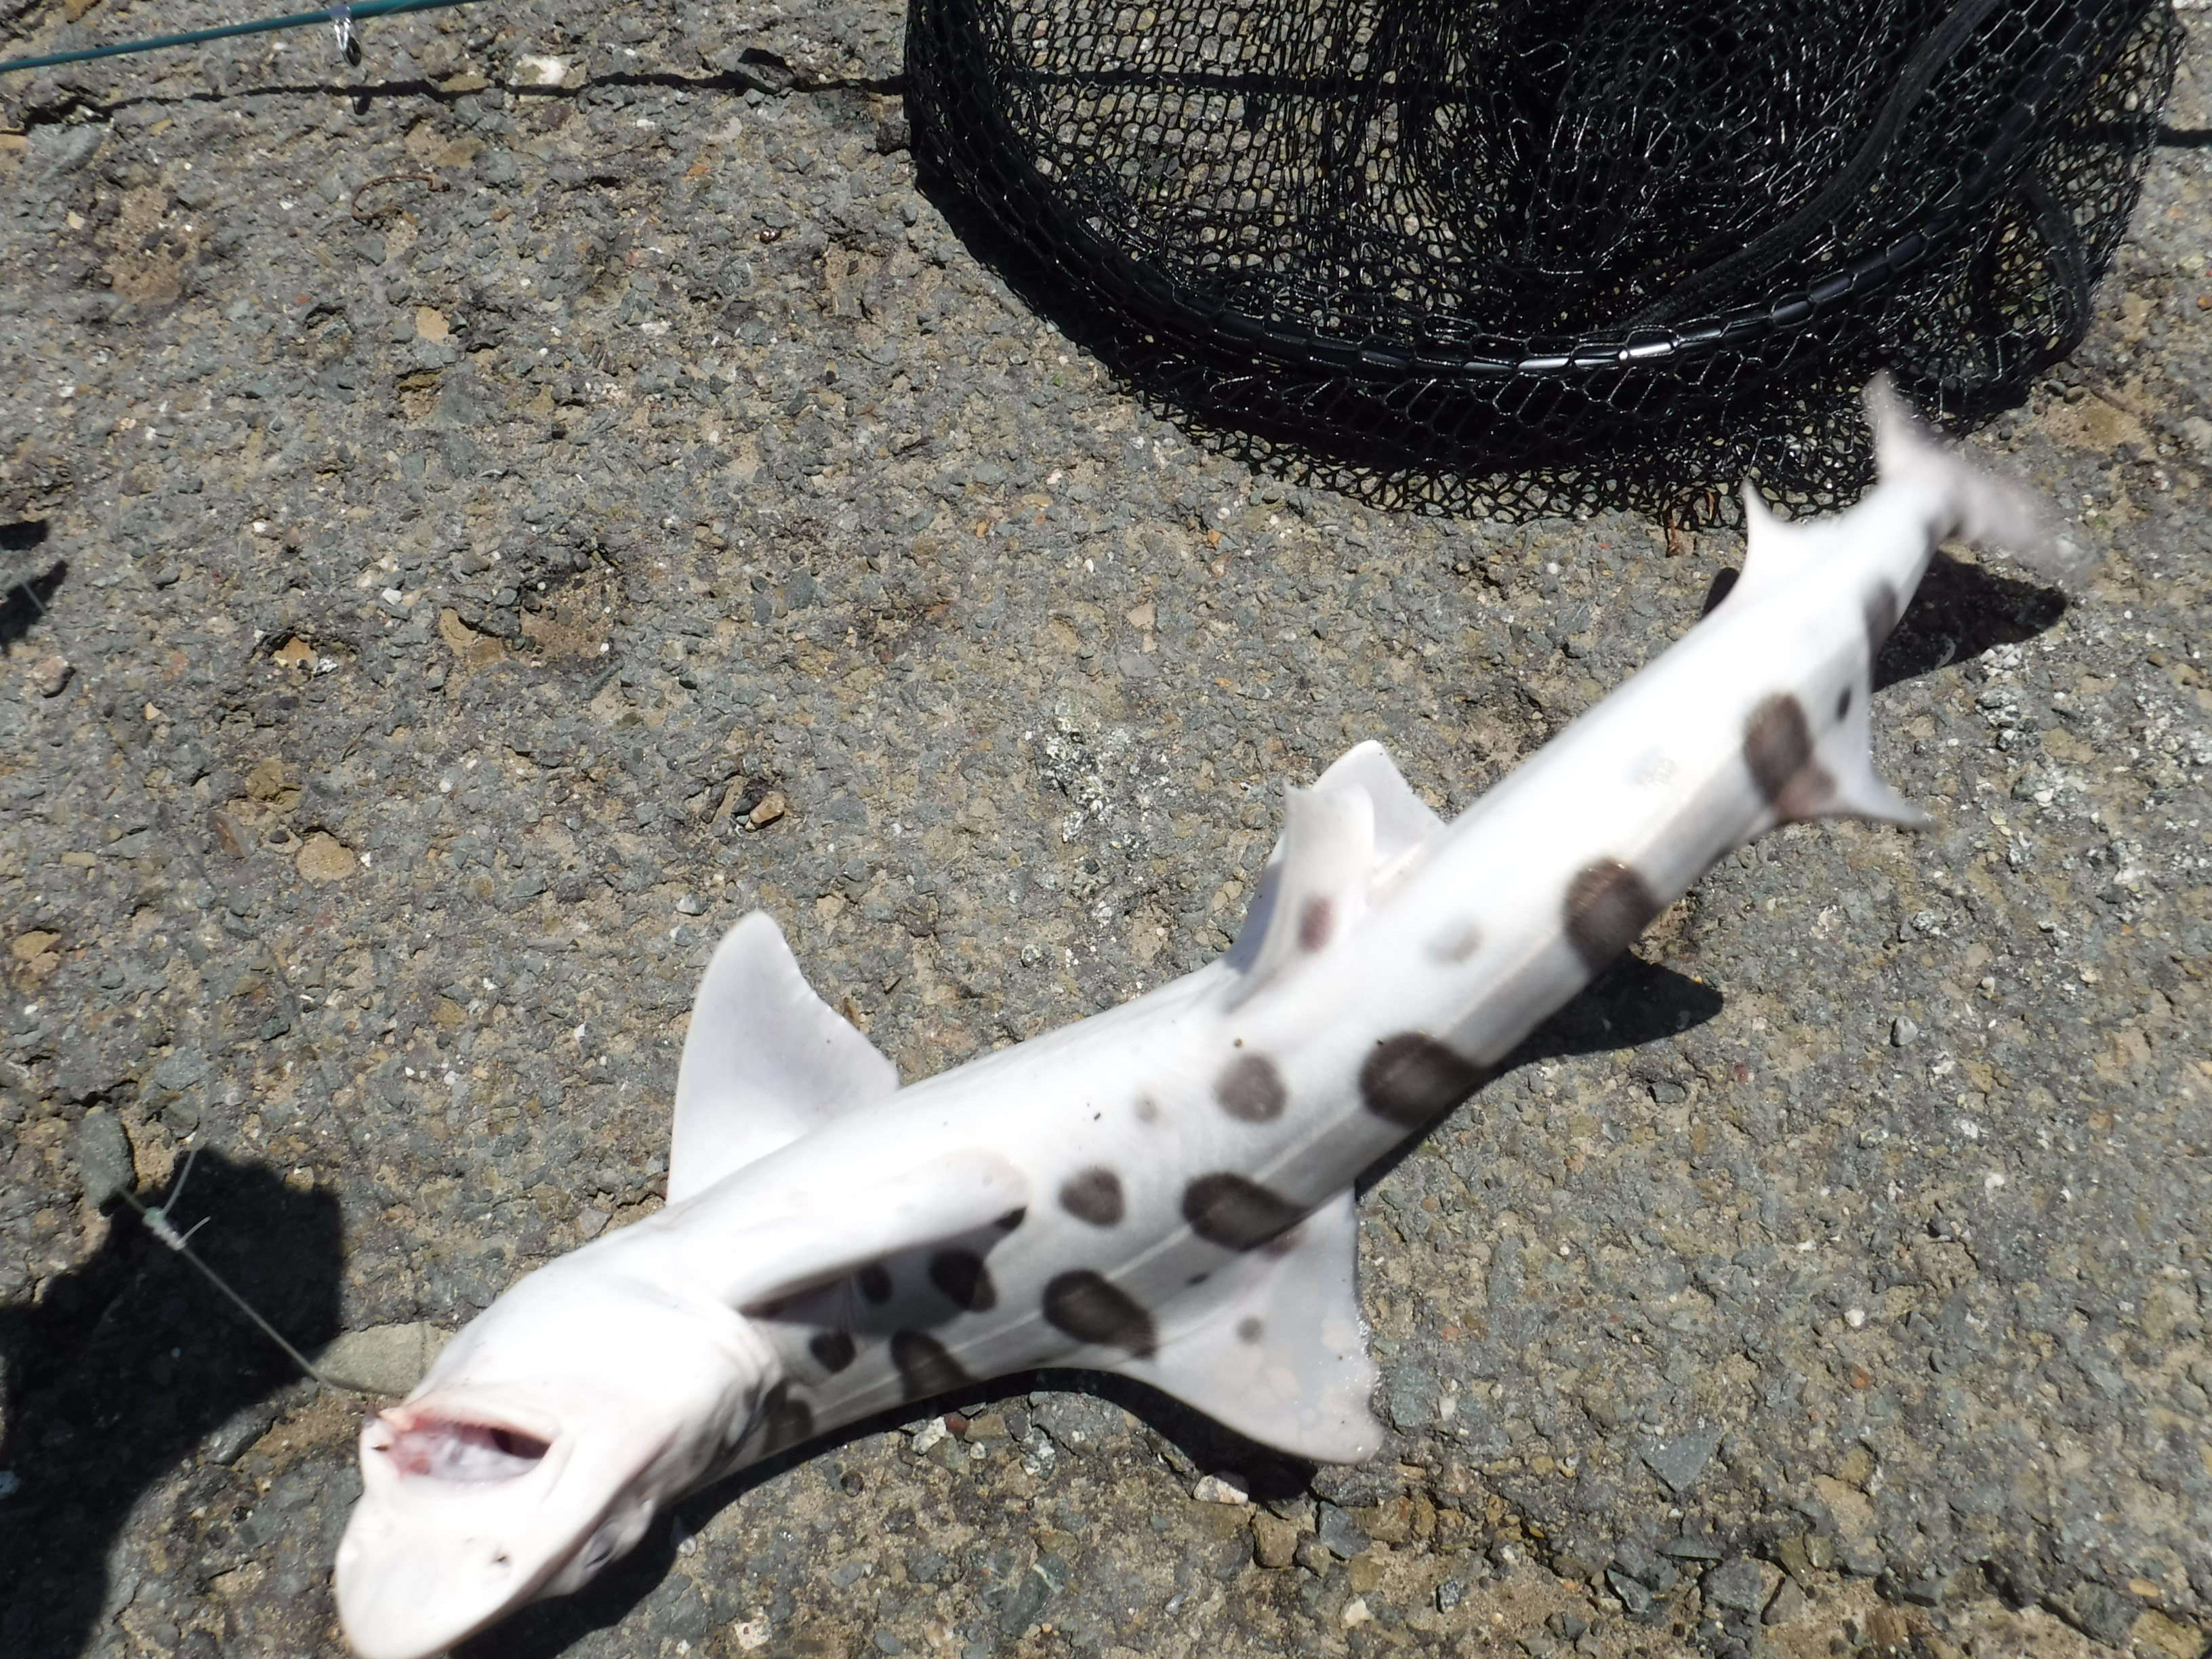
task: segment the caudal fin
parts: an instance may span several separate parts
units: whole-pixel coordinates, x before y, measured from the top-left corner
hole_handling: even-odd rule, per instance
[[[1927,428],[1885,374],[1870,382],[1864,394],[1882,483],[1913,479],[1934,489],[1948,519],[1936,527],[1936,539],[1960,539],[2005,555],[2031,572],[2051,581],[2066,582],[2079,577],[2094,561],[2091,555],[2060,534],[2045,507],[2021,483],[1981,467],[1955,447],[1941,441]]]

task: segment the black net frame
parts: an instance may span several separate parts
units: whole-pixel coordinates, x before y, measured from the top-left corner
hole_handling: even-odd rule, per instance
[[[1729,513],[1729,484],[1747,476],[1785,507],[1827,507],[1856,494],[1871,471],[1856,392],[1879,370],[1954,428],[2014,404],[2087,330],[2095,285],[2125,231],[2177,60],[2180,32],[2167,0],[911,0],[906,97],[924,189],[1017,293],[1162,410],[1267,468],[1389,505],[1511,518],[1628,506],[1689,520]]]

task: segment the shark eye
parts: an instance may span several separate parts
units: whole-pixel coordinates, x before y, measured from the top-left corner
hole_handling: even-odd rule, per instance
[[[401,1473],[449,1481],[481,1482],[508,1480],[529,1472],[547,1454],[548,1443],[507,1426],[431,1417],[422,1419],[395,1433],[387,1451]]]

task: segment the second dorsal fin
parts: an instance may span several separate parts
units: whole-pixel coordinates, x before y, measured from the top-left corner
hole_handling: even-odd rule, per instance
[[[678,1080],[667,1188],[668,1201],[677,1203],[848,1109],[884,1098],[897,1089],[896,1072],[890,1061],[809,988],[774,920],[756,910],[726,933],[708,965],[694,1006]]]
[[[1832,520],[1820,520],[1804,526],[1784,521],[1777,516],[1752,483],[1746,482],[1741,489],[1747,546],[1741,573],[1724,600],[1742,609],[1758,597],[1786,585],[1816,562],[1828,537],[1826,526]]]

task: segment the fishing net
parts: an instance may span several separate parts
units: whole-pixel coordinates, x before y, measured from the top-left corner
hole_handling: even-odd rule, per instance
[[[1394,504],[1514,516],[1626,505],[1699,517],[1747,474],[1778,501],[1823,505],[1856,492],[1869,468],[1856,390],[1886,368],[1923,406],[1954,426],[2012,403],[2083,337],[2095,284],[2126,226],[2174,68],[2180,31],[2164,0],[911,0],[907,101],[924,183],[966,240],[1036,308],[1167,412],[1275,469]]]

